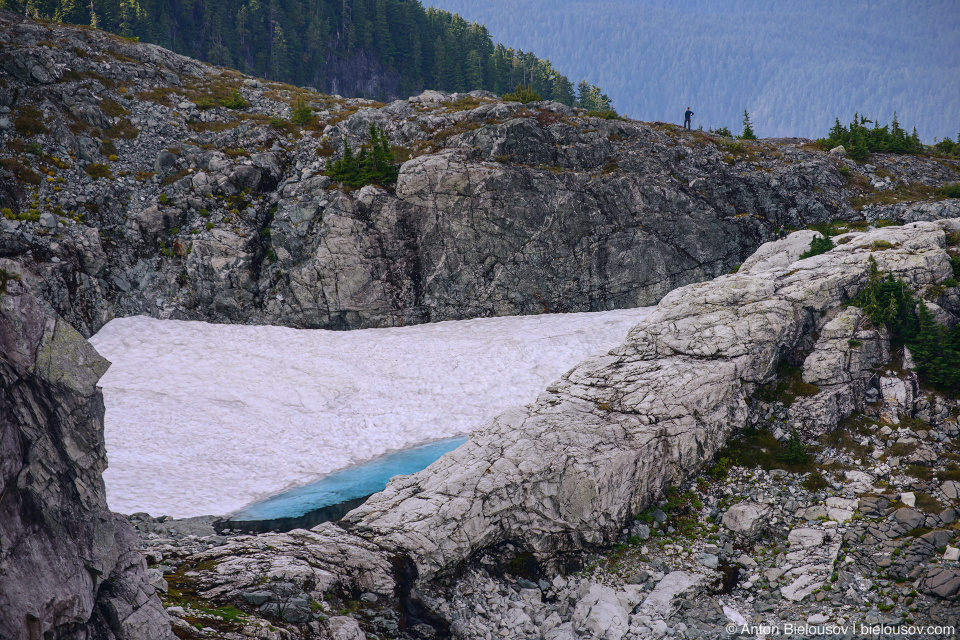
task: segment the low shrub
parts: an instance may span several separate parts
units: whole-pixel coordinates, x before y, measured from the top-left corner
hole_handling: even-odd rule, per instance
[[[811,472],[804,480],[802,484],[807,491],[817,491],[826,489],[829,485],[828,482],[820,472]]]
[[[198,110],[206,110],[214,108],[220,105],[213,97],[207,96],[203,96],[193,101]]]
[[[113,175],[111,169],[106,165],[99,163],[91,163],[85,167],[84,171],[92,178],[96,180],[103,178],[113,179]]]
[[[615,110],[611,109],[605,109],[601,110],[594,110],[588,111],[587,115],[590,117],[594,117],[603,119],[608,120],[621,120],[623,119]]]
[[[49,132],[43,121],[43,112],[35,106],[29,104],[22,107],[19,114],[15,117],[13,122],[15,131],[20,135],[26,137],[39,134],[44,134]]]
[[[942,188],[938,193],[938,194],[948,198],[960,198],[960,183],[953,183]]]
[[[781,460],[789,464],[800,465],[806,463],[808,456],[807,450],[795,429],[785,446],[784,450],[780,455]]]
[[[814,237],[811,241],[809,250],[800,255],[800,259],[804,259],[826,253],[833,249],[835,246],[830,237],[826,235],[819,237]]]
[[[41,184],[42,180],[41,176],[27,166],[22,164],[13,158],[0,158],[0,167],[11,173],[23,184],[37,185]]]
[[[250,106],[249,104],[238,91],[234,90],[229,99],[220,100],[220,105],[226,108],[236,110],[245,109]]]
[[[514,92],[505,94],[502,96],[504,101],[511,102],[520,102],[524,104],[531,102],[542,101],[541,95],[534,89],[521,85],[517,85]]]

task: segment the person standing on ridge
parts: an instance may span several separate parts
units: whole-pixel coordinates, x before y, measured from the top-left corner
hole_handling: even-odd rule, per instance
[[[691,127],[691,117],[695,113],[691,111],[689,105],[684,115],[684,127],[689,130]]]

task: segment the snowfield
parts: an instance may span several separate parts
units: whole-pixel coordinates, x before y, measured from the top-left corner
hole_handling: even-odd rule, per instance
[[[158,320],[142,316],[112,320],[90,342],[113,364],[101,380],[106,406],[105,440],[110,464],[104,475],[109,503],[113,511],[182,517],[229,514],[251,503],[385,453],[434,440],[467,434],[507,408],[532,402],[543,388],[585,358],[608,351],[622,342],[629,329],[650,313],[653,307],[604,312],[476,319],[405,327],[344,332]]]

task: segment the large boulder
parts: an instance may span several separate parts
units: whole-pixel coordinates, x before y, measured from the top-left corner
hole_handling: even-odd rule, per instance
[[[126,523],[109,513],[101,474],[107,465],[103,437],[103,399],[96,383],[109,365],[76,331],[30,293],[25,284],[10,279],[6,293],[0,292],[0,541],[0,637],[16,639],[58,637],[84,630],[90,638],[163,640],[173,638],[168,618],[146,577],[144,561],[138,552],[139,539]]]
[[[759,535],[762,531],[766,523],[766,519],[771,510],[769,505],[751,502],[741,502],[729,508],[724,514],[721,520],[722,524],[733,533],[738,534],[746,538],[751,539]]]

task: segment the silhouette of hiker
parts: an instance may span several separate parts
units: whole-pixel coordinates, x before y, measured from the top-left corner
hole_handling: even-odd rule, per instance
[[[787,234],[785,228],[783,224],[781,224],[779,229],[778,232],[778,237],[781,239],[785,238]]]
[[[691,127],[691,117],[695,113],[691,111],[689,105],[684,115],[684,127],[689,130]]]

